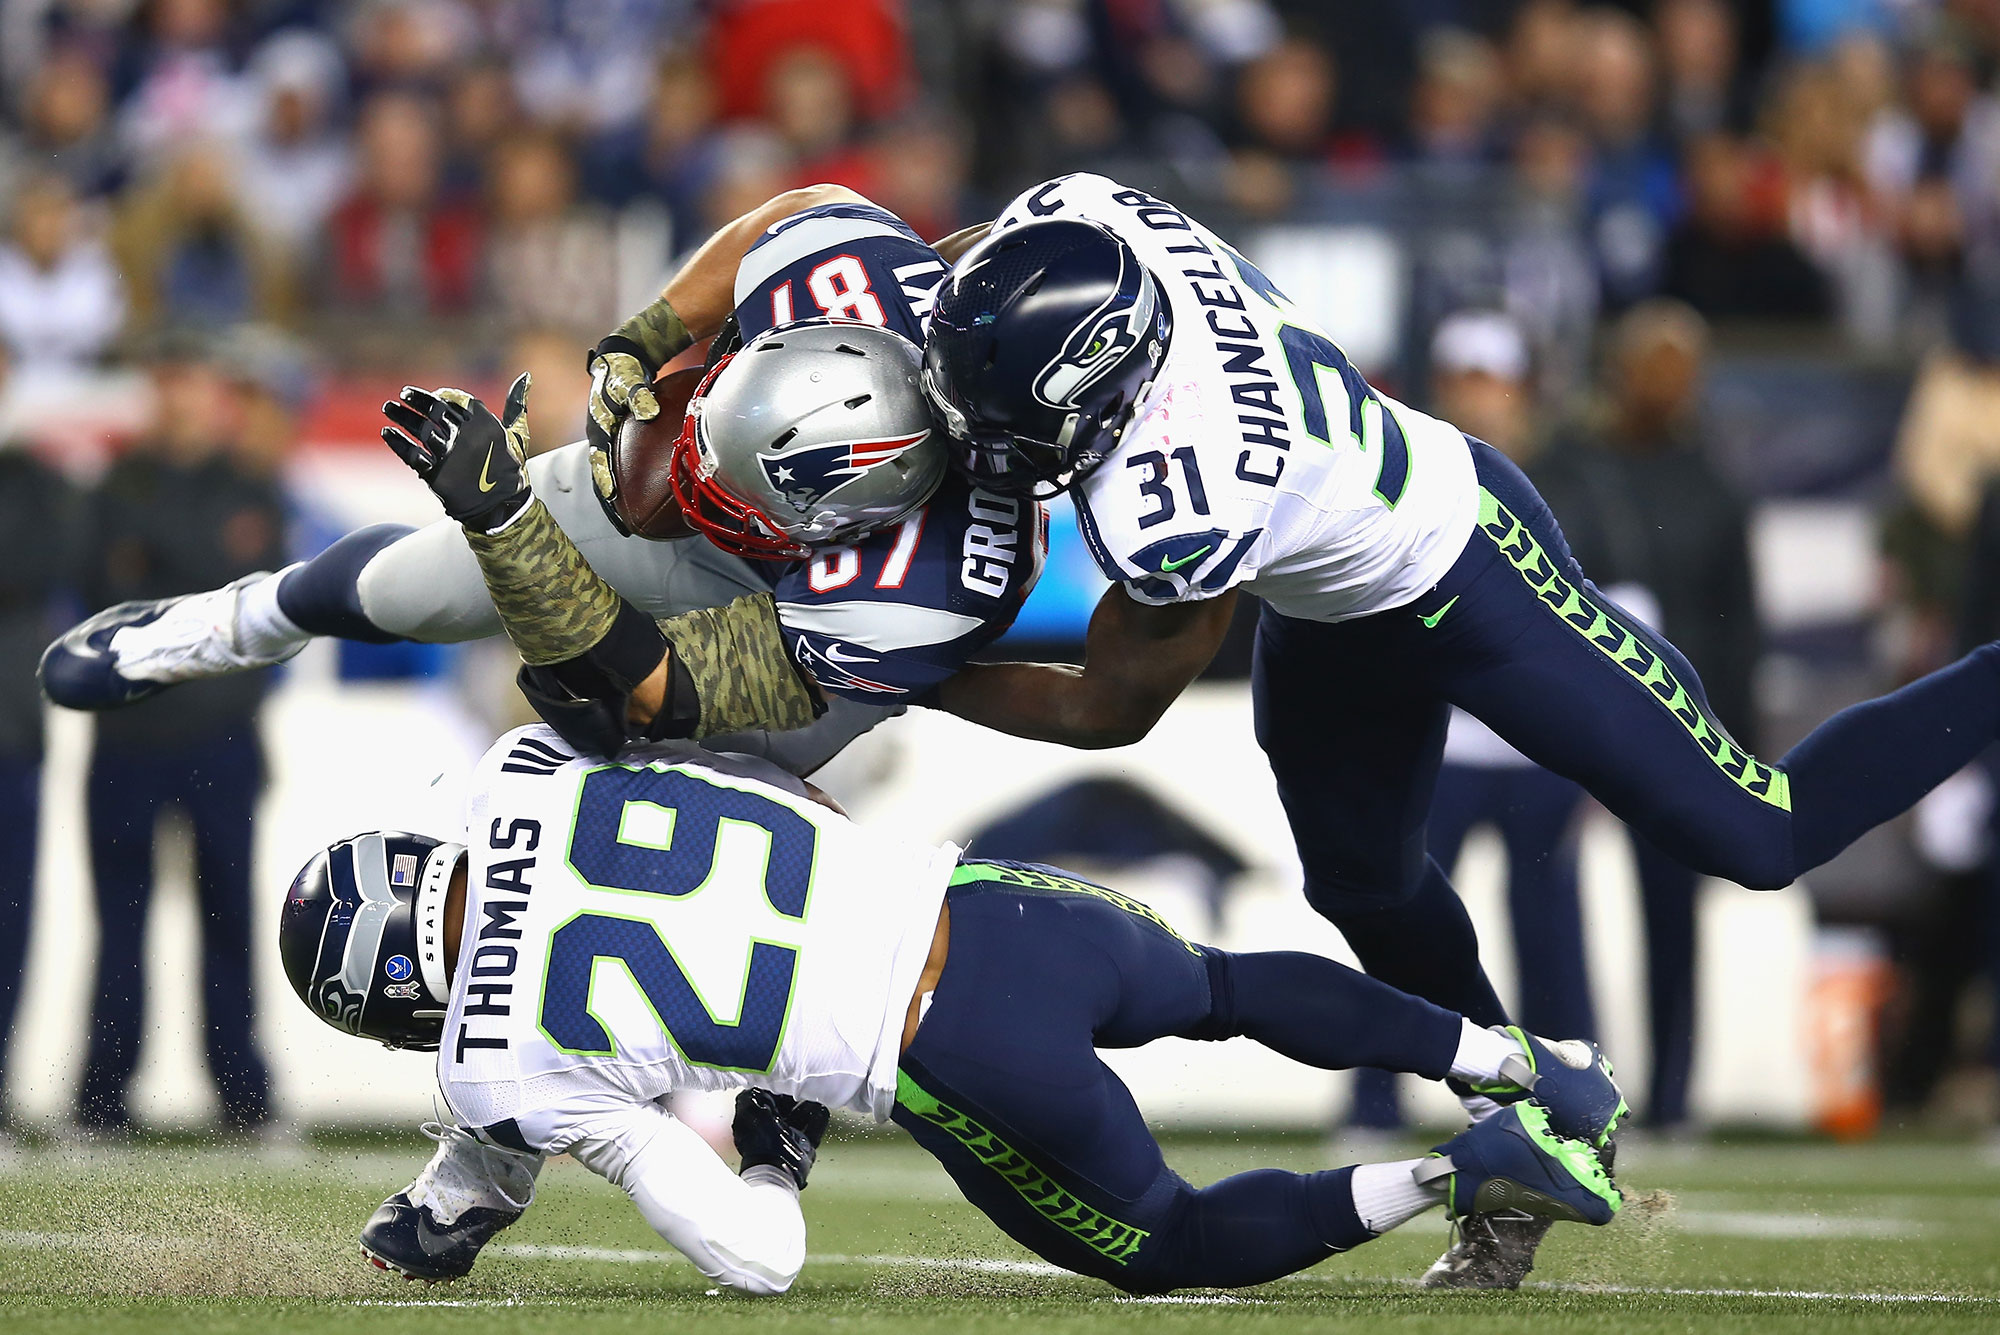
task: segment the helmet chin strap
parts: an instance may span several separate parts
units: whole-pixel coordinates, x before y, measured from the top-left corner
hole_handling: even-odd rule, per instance
[[[453,873],[467,860],[467,848],[464,844],[444,843],[432,850],[427,858],[413,906],[413,919],[417,940],[418,967],[426,990],[431,1000],[441,1007],[449,1005],[450,981],[446,963],[447,920],[445,911]]]

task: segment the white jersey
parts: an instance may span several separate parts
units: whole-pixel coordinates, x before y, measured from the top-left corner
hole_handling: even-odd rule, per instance
[[[1201,225],[1165,202],[1097,175],[1079,174],[1051,180],[1014,200],[997,220],[999,228],[1050,218],[1078,218],[1103,223],[1128,243],[1155,277],[1172,313],[1168,356],[1115,451],[1074,489],[1080,528],[1100,568],[1140,601],[1157,604],[1208,598],[1240,585],[1289,617],[1334,622],[1398,607],[1419,597],[1446,573],[1471,537],[1479,490],[1464,434],[1369,387],[1334,343],[1251,263]]]
[[[930,945],[958,849],[904,841],[860,826],[803,796],[803,786],[766,764],[718,757],[683,744],[628,751],[617,762],[575,757],[552,729],[533,726],[505,735],[478,765],[469,801],[466,927],[438,1058],[440,1087],[461,1121],[476,1126],[527,1118],[540,1126],[537,1148],[564,1149],[569,1136],[546,1115],[562,1108],[645,1103],[673,1090],[756,1086],[885,1119],[893,1105],[903,1023]]]

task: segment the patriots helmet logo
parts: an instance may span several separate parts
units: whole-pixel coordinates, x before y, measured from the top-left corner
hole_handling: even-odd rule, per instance
[[[899,437],[830,443],[776,453],[759,452],[757,458],[772,489],[786,499],[802,516],[839,490],[879,466],[892,461],[924,442],[932,432],[927,429]]]

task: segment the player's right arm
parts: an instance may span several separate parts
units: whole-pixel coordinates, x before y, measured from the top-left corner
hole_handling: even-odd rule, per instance
[[[963,718],[1012,735],[1092,749],[1129,745],[1144,737],[1172,703],[1212,660],[1228,629],[1236,600],[1235,590],[1204,600],[1153,605],[1136,600],[1116,583],[1101,598],[1087,630],[1084,665],[1009,663],[969,665],[940,686],[939,706]]]
[[[799,1205],[799,1186],[783,1171],[752,1167],[742,1177],[732,1172],[699,1135],[656,1104],[606,1100],[603,1110],[580,1120],[577,1136],[561,1138],[561,1149],[626,1192],[651,1227],[710,1279],[747,1295],[773,1296],[787,1292],[803,1265],[806,1246],[805,1226]]]

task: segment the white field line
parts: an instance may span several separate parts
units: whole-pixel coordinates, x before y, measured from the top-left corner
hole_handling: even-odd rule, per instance
[[[518,1307],[536,1305],[530,1300],[508,1298],[504,1299],[474,1299],[470,1300],[426,1299],[395,1300],[391,1299],[353,1299],[347,1305],[359,1307],[406,1308],[431,1308]]]
[[[1626,1295],[1745,1297],[1837,1302],[2000,1305],[2000,1297],[1935,1293],[1846,1292],[1780,1289],[1712,1288],[1531,1282],[1523,1287],[1548,1291]],[[1072,1274],[1048,1263],[985,1258],[821,1254],[808,1257],[808,1265],[922,1268],[948,1271],[1064,1277]],[[653,1264],[682,1261],[678,1254],[660,1250],[599,1248],[515,1243],[490,1250],[522,1258],[567,1259]],[[1254,1300],[1225,1295],[1169,1295],[1151,1298],[1117,1298],[1112,1301],[1138,1303],[1222,1304]],[[1288,1278],[1295,1281],[1345,1285],[1378,1284],[1386,1281],[1300,1274]]]
[[[2000,1296],[1915,1292],[1837,1291],[1719,1287],[1694,1287],[1546,1281],[1526,1281],[1523,1290],[1622,1296],[1682,1296],[1762,1298],[1816,1302],[1852,1302],[1874,1304],[1919,1304],[2000,1306]],[[1284,1277],[1280,1282],[1359,1288],[1386,1284],[1406,1288],[1419,1288],[1421,1281],[1413,1278],[1376,1278],[1300,1273]]]
[[[810,1254],[807,1265],[928,1268],[970,1273],[1014,1274],[1038,1276],[1069,1276],[1073,1273],[1043,1262],[971,1257],[943,1258],[891,1255]],[[491,1247],[487,1253],[523,1259],[551,1259],[636,1264],[686,1263],[678,1252],[655,1249],[625,1249],[543,1244],[504,1244]]]
[[[1922,1292],[1887,1292],[1530,1282],[1522,1287],[1531,1290],[1628,1296],[1686,1296],[1776,1299],[1819,1303],[1916,1304],[2000,1306],[2000,1297]],[[1048,1263],[997,1258],[822,1254],[809,1257],[809,1265],[934,1269],[955,1272],[1066,1278],[1070,1273]],[[543,1244],[514,1244],[491,1247],[489,1253],[524,1258],[658,1265],[687,1263],[677,1252],[657,1249],[625,1249]],[[105,1241],[87,1234],[0,1229],[0,1249],[69,1250]],[[356,1306],[503,1306],[516,1304],[522,1300],[394,1300],[360,1299]],[[1152,1299],[1112,1299],[1118,1302],[1161,1302],[1185,1304],[1221,1304],[1250,1301],[1233,1295],[1168,1295]],[[1303,1274],[1287,1277],[1291,1281],[1349,1288],[1401,1281]],[[169,1243],[171,1238],[126,1239],[151,1244]]]
[[[2000,1304],[2000,1297],[1935,1293],[1897,1293],[1735,1288],[1714,1288],[1542,1282],[1529,1282],[1523,1288],[1586,1294],[1596,1293],[1627,1296],[1686,1296],[1772,1298],[1817,1302],[1852,1302],[1882,1304],[1958,1304],[1979,1306]]]
[[[1883,1239],[1910,1237],[1924,1232],[1922,1224],[1912,1221],[1887,1218],[1739,1210],[1676,1209],[1664,1219],[1668,1227],[1711,1236],[1786,1239],[1856,1238]]]

